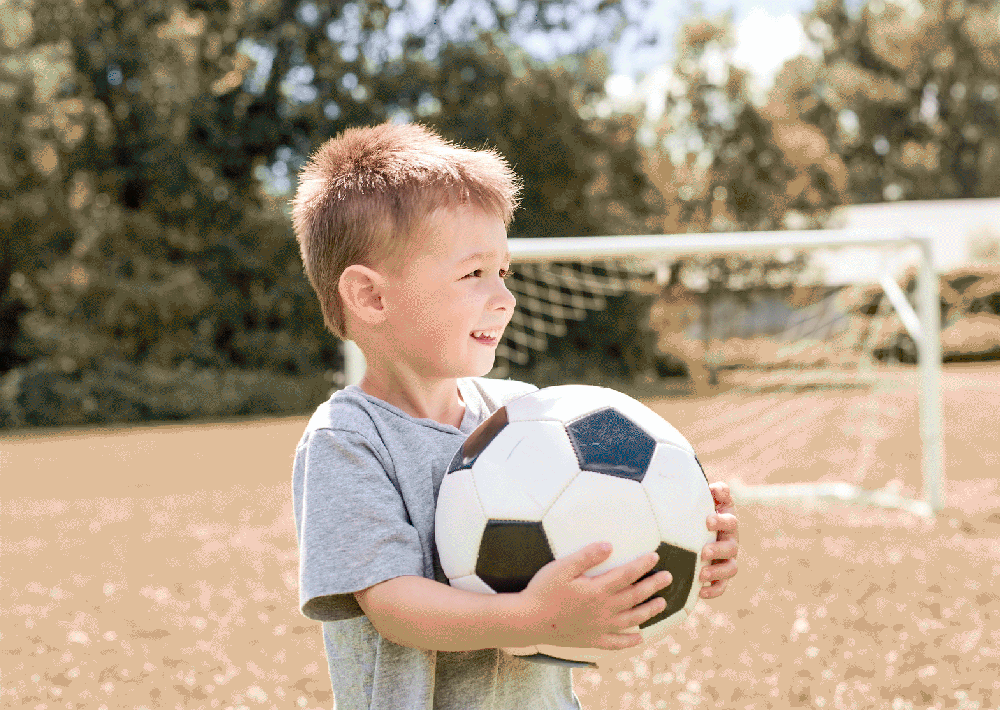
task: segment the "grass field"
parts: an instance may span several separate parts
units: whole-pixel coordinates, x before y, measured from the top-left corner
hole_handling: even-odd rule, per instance
[[[0,706],[34,708],[329,708],[333,705],[319,626],[297,613],[297,557],[289,498],[291,454],[305,424],[303,417],[234,423],[46,432],[4,432],[0,438],[0,564]],[[996,428],[1000,390],[1000,368],[947,367],[943,380],[948,509],[932,521],[904,513],[845,506],[741,506],[741,571],[722,598],[705,603],[664,642],[608,671],[574,671],[577,691],[585,708],[837,708],[1000,708],[1000,442]],[[739,478],[746,483],[813,481],[864,473],[863,483],[915,494],[920,487],[914,382],[911,373],[876,399],[856,391],[743,395],[721,407],[717,398],[648,398],[647,402],[685,433],[696,447],[711,480]],[[802,424],[795,435],[781,434],[784,420]]]

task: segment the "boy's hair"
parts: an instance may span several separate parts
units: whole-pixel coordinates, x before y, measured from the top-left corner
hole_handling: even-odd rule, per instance
[[[369,266],[399,258],[414,238],[419,236],[428,216],[438,208],[471,204],[509,225],[518,202],[520,182],[507,163],[495,150],[470,150],[449,142],[420,124],[386,124],[348,129],[323,144],[311,157],[300,173],[298,187],[292,203],[292,220],[307,275],[318,296],[327,327],[339,337],[345,338],[345,314],[338,287],[340,276],[349,265],[358,264]]]

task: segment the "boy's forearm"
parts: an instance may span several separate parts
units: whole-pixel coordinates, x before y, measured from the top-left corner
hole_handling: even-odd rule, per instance
[[[357,600],[380,634],[394,643],[410,647],[446,651],[465,651],[489,648],[526,646],[538,643],[537,621],[524,606],[522,597],[516,594],[480,594],[469,592],[419,576],[405,576],[392,579],[357,593]]]

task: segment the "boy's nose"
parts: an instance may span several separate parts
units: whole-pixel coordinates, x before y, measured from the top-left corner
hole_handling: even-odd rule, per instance
[[[516,299],[503,280],[499,280],[499,290],[495,297],[494,305],[497,310],[502,310],[513,311],[516,303]]]

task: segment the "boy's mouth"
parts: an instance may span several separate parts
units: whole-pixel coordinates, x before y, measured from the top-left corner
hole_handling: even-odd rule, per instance
[[[471,336],[478,342],[484,344],[494,344],[498,343],[503,331],[502,329],[495,329],[491,330],[482,330],[472,331]]]

